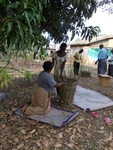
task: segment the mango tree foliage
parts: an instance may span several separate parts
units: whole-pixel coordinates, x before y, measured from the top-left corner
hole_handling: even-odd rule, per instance
[[[98,5],[99,6],[112,5],[113,4],[113,0],[99,0]]]
[[[81,36],[82,38],[90,41],[91,40],[93,36],[97,36],[100,31],[99,27],[91,27],[93,26],[87,27],[85,25],[85,21],[91,18],[93,14],[93,12],[96,12],[97,4],[98,4],[97,1],[93,0],[50,0],[50,5],[47,5],[43,10],[43,16],[45,16],[46,20],[46,22],[42,22],[41,25],[42,30],[47,31],[50,35],[51,39],[53,39],[57,42],[64,40],[64,41],[68,40],[68,36],[67,33],[69,30],[72,34],[72,38],[76,35]]]
[[[96,12],[96,7],[97,9],[98,4],[96,0],[0,0],[0,45],[7,45],[8,48],[10,46],[23,51],[24,51],[25,48],[30,49],[34,46],[37,45],[38,48],[42,47],[47,44],[48,44],[49,40],[54,40],[56,43],[69,40],[68,39],[68,35],[66,34],[70,31],[72,34],[72,38],[76,35],[81,36],[82,38],[90,41],[91,40],[93,36],[97,36],[100,30],[101,29],[97,26],[95,27],[91,26],[87,27],[85,25],[85,21],[91,18],[93,14],[93,12]],[[45,33],[48,33],[49,36],[45,37]]]
[[[7,46],[14,46],[18,49],[32,48],[31,47],[31,46],[37,44],[41,44],[45,42],[45,39],[41,32],[40,27],[41,22],[45,22],[44,16],[42,14],[43,6],[46,5],[47,5],[47,0],[29,0],[18,0],[20,1],[12,0],[1,0],[0,3],[0,41],[0,45],[4,44],[6,41]]]
[[[98,6],[102,8],[104,11],[108,11],[108,13],[113,14],[113,0],[100,0]]]

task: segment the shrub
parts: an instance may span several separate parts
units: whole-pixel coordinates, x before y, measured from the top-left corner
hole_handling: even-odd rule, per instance
[[[9,74],[7,70],[1,67],[0,70],[0,86],[3,90],[4,87],[8,87],[9,83],[12,83],[12,78],[10,74]]]

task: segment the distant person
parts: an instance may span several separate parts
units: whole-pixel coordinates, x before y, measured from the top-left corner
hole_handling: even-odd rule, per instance
[[[60,46],[60,49],[58,51],[54,52],[51,54],[53,66],[54,66],[54,76],[58,81],[61,77],[62,79],[65,75],[65,66],[68,56],[66,51],[67,45],[66,43],[62,43]]]
[[[82,58],[81,53],[83,53],[83,49],[80,49],[79,51],[75,53],[74,58],[73,66],[74,70],[74,74],[75,76],[79,74],[80,63],[81,63]]]
[[[102,44],[99,46],[100,50],[98,56],[98,60],[94,63],[97,64],[98,62],[97,71],[98,77],[99,75],[100,74],[105,74],[107,70],[107,62],[108,56],[106,48],[105,49],[103,44]]]
[[[44,70],[40,72],[38,76],[37,85],[32,96],[32,104],[30,105],[26,105],[21,108],[21,112],[25,115],[39,114],[44,114],[49,112],[51,105],[51,92],[53,92],[54,88],[62,86],[65,83],[61,82],[57,83],[50,74],[51,71],[53,67],[53,65],[51,61],[45,61],[43,65],[43,68]]]
[[[112,48],[110,57],[108,59],[109,64],[108,67],[108,75],[113,77],[113,48]]]

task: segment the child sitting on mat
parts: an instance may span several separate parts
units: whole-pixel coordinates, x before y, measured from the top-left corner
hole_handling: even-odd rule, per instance
[[[54,87],[59,87],[63,85],[64,84],[63,82],[57,83],[56,82],[50,74],[51,71],[53,67],[53,65],[51,61],[45,61],[43,65],[43,68],[44,70],[40,72],[38,76],[37,85],[34,90],[34,92],[32,96],[32,104],[30,105],[26,105],[21,108],[21,112],[25,115],[39,114],[43,114],[48,113],[49,109],[50,111],[51,103],[51,92],[53,91]]]

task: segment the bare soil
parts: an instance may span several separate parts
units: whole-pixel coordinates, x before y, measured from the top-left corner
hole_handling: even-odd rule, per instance
[[[104,119],[105,117],[109,117],[113,124],[113,107],[105,108],[107,109],[98,110],[99,118],[94,118],[89,111],[88,113],[74,105],[65,106],[57,104],[57,102],[52,104],[57,106],[55,107],[60,107],[67,110],[74,111],[79,110],[79,115],[68,124],[61,128],[55,128],[51,125],[31,120],[17,116],[12,113],[16,108],[30,101],[34,86],[36,83],[37,74],[42,70],[42,63],[44,62],[40,62],[28,61],[24,62],[20,60],[20,61],[16,62],[12,62],[14,66],[10,66],[9,70],[13,77],[13,85],[9,85],[9,87],[0,90],[2,92],[6,92],[8,96],[0,105],[0,150],[58,150],[113,150],[113,126],[111,123],[109,126],[105,124]],[[79,76],[79,80],[78,80],[77,84],[82,86],[99,92],[113,99],[113,78],[111,78],[111,83],[109,87],[103,87],[99,85],[99,81],[98,77],[83,77]],[[33,73],[33,79],[31,83],[27,83],[23,77],[21,73],[13,68],[19,69],[23,68],[29,70]]]

